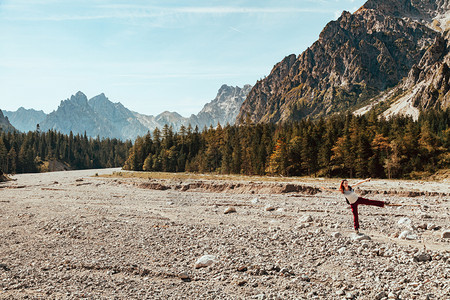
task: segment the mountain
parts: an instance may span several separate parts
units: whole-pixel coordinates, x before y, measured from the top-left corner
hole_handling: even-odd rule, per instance
[[[49,114],[40,124],[41,131],[53,130],[68,134],[70,133],[83,135],[85,132],[87,136],[95,137],[97,136],[104,137],[109,137],[113,136],[113,126],[106,118],[96,113],[94,109],[89,105],[87,97],[82,92],[78,92],[69,99],[61,101],[61,102],[57,110]]]
[[[33,109],[26,109],[21,107],[16,111],[4,111],[4,114],[10,121],[17,130],[25,132],[37,130],[36,129],[37,124],[41,122],[45,119],[47,115],[41,110],[38,111]]]
[[[251,89],[251,85],[246,85],[242,88],[223,85],[219,90],[215,99],[205,105],[201,111],[196,115],[192,115],[188,123],[197,125],[201,130],[204,126],[208,127],[211,125],[215,126],[219,123],[223,125],[229,124],[233,125],[240,110],[241,106]]]
[[[80,92],[61,102],[57,110],[45,116],[39,123],[41,131],[54,130],[67,134],[72,133],[93,137],[127,139],[133,140],[138,136],[142,136],[156,128],[162,129],[166,124],[172,127],[177,132],[181,126],[197,126],[201,130],[205,127],[214,126],[218,124],[233,124],[242,103],[251,89],[251,85],[246,85],[242,88],[223,85],[219,90],[215,99],[205,105],[199,113],[188,118],[183,117],[177,113],[166,111],[156,116],[150,116],[131,111],[120,103],[113,103],[103,93],[88,100],[85,94]],[[24,116],[27,112],[30,116],[36,111],[20,109],[16,112],[10,112],[15,116]],[[37,122],[30,120],[28,126],[33,126],[32,129],[27,128],[23,131],[35,130]]]
[[[0,131],[8,132],[12,132],[16,130],[10,123],[7,117],[4,116],[2,111],[0,108]]]
[[[94,97],[87,102],[94,111],[104,122],[105,126],[110,126],[111,134],[105,137],[115,137],[124,140],[131,139],[129,140],[135,139],[138,135],[141,136],[146,134],[149,129],[138,120],[133,112],[124,107],[121,103],[112,103],[103,93]]]
[[[449,34],[447,30],[450,23],[448,15],[449,0],[370,0],[354,13],[345,12],[335,21],[329,22],[322,31],[317,41],[297,57],[293,54],[286,57],[273,68],[270,75],[256,83],[243,104],[236,120],[248,115],[255,122],[274,122],[301,119],[307,117],[315,118],[348,109],[362,113],[375,106],[386,113],[402,113],[415,116],[420,109],[449,107],[448,80],[449,76],[448,65]]]
[[[239,112],[241,106],[251,89],[251,85],[244,85],[244,88],[229,86],[224,84],[220,88],[215,98],[204,106],[200,112],[195,115],[193,114],[188,118],[183,117],[175,112],[170,112],[166,111],[156,116],[148,116],[136,113],[135,114],[139,121],[152,131],[157,127],[161,129],[165,124],[172,126],[174,130],[178,131],[183,126],[187,127],[190,124],[194,129],[196,126],[201,130],[205,127],[216,127],[219,123],[223,125],[229,124],[233,125]]]

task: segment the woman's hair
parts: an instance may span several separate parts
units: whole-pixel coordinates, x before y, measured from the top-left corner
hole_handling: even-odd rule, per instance
[[[348,181],[345,179],[343,180],[342,180],[340,184],[339,189],[341,192],[342,193],[344,194],[344,190],[345,190],[344,186],[344,182]],[[349,188],[351,189],[350,185]]]

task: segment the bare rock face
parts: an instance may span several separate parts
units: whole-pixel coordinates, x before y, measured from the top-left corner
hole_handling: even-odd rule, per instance
[[[10,123],[8,117],[5,117],[3,114],[2,110],[0,108],[0,130],[3,131],[7,132],[11,132],[15,131],[15,129]]]
[[[258,81],[243,104],[237,120],[244,119],[248,114],[253,122],[274,122],[301,119],[308,116],[318,117],[336,112],[358,107],[376,100],[382,92],[395,87],[410,89],[420,81],[427,79],[422,90],[418,90],[411,95],[422,95],[413,100],[413,105],[420,108],[437,107],[448,107],[447,93],[448,89],[448,38],[441,33],[448,22],[446,15],[449,8],[448,0],[437,1],[425,0],[374,1],[370,0],[353,14],[345,11],[338,20],[328,23],[320,34],[319,40],[297,57],[293,54],[285,58],[273,68],[269,76],[262,80]],[[410,96],[406,101],[412,101]],[[431,90],[432,85],[436,91]]]

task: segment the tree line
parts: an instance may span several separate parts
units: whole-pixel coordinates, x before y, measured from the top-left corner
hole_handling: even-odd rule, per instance
[[[130,141],[125,142],[115,139],[88,138],[86,134],[82,135],[71,133],[67,135],[50,130],[42,133],[38,131],[25,133],[13,132],[4,132],[0,131],[0,170],[8,174],[36,172],[43,171],[43,166],[45,161],[55,160],[66,164],[72,169],[80,169],[118,167],[123,166],[128,154],[128,150],[133,146]]]
[[[417,121],[407,117],[397,116],[389,119],[379,118],[375,111],[363,116],[356,116],[350,113],[335,115],[317,120],[304,120],[279,124],[254,124],[247,120],[238,126],[221,126],[205,128],[200,132],[198,128],[182,127],[176,133],[167,124],[161,130],[157,128],[150,134],[137,138],[124,165],[124,169],[141,171],[192,172],[211,172],[223,174],[302,176],[399,178],[413,178],[435,172],[450,167],[450,109],[443,111],[430,111],[422,113]]]

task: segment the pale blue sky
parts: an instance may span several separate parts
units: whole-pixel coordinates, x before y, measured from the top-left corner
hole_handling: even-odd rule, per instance
[[[318,38],[320,32],[329,21],[336,19],[345,10],[352,12],[364,4],[364,0],[279,0],[239,1],[195,0],[191,1],[85,0],[0,0],[0,109],[15,110],[20,107],[42,109],[47,113],[57,109],[59,103],[80,90],[90,98],[103,92],[112,102],[120,102],[130,109],[141,113],[156,115],[166,110],[178,112],[184,116],[199,112],[204,104],[212,100],[222,84],[242,86],[246,84],[254,85],[256,81],[269,74],[273,66],[289,54],[300,54]]]

